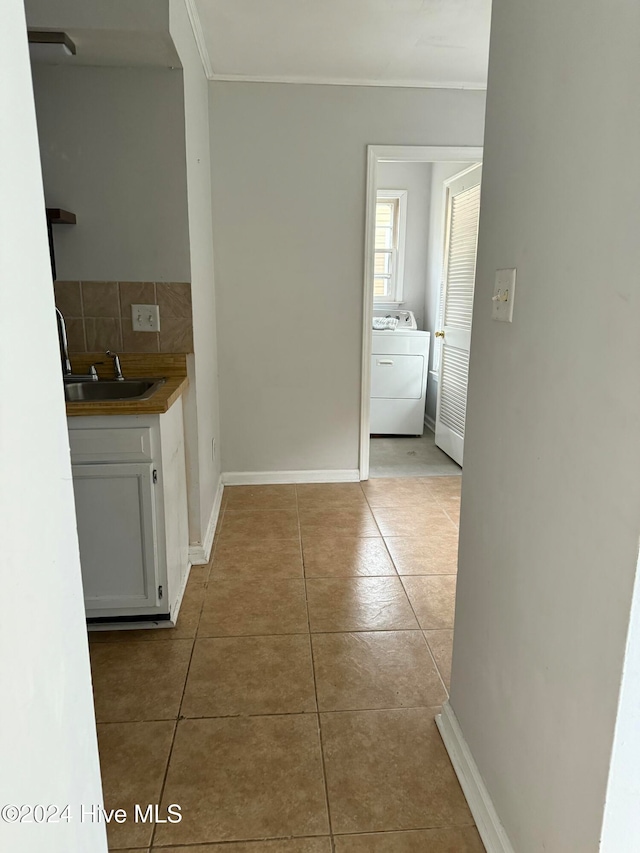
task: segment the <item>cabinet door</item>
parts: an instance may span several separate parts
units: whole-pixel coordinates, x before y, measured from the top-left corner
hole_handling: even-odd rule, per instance
[[[101,609],[126,608],[154,608],[159,604],[157,548],[153,470],[152,464],[96,464],[76,465],[72,467],[86,614],[98,616]]]

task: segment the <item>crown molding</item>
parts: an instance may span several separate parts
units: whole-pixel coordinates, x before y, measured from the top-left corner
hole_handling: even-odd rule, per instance
[[[234,82],[318,85],[402,88],[439,89],[471,91],[486,91],[486,85],[472,83],[444,82],[435,83],[418,81],[366,79],[309,77],[281,75],[253,75],[211,73],[207,75],[210,80],[222,82]]]
[[[198,51],[200,56],[205,74],[209,80],[213,79],[213,71],[199,15],[196,4],[196,0],[184,0],[187,12],[192,29]]]

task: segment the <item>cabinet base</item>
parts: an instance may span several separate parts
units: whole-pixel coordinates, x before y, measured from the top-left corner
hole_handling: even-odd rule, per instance
[[[134,616],[116,616],[94,617],[88,617],[86,620],[88,627],[120,625],[124,623],[135,625],[153,627],[152,623],[162,623],[170,621],[170,613],[164,614],[153,614]]]

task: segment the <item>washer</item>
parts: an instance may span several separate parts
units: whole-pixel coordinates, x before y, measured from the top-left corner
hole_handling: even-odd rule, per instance
[[[423,435],[424,425],[430,339],[430,332],[418,331],[414,315],[411,311],[391,312],[374,311],[374,316],[397,317],[399,322],[396,330],[372,331],[370,434]]]

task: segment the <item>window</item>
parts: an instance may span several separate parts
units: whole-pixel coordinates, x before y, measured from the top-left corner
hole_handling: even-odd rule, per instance
[[[374,302],[378,304],[390,304],[402,302],[407,191],[402,190],[377,190],[375,229],[374,283]]]

